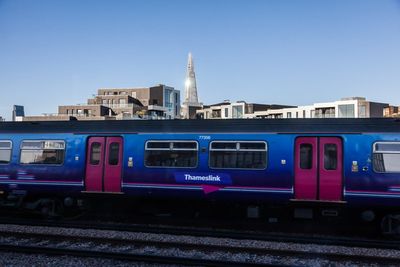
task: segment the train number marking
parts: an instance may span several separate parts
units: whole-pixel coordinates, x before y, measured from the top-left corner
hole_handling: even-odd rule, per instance
[[[201,135],[199,137],[200,140],[210,140],[211,138],[211,136]]]

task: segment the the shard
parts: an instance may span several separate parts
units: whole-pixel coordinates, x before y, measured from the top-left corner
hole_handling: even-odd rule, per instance
[[[191,53],[189,53],[188,57],[187,70],[185,82],[185,97],[184,101],[182,105],[182,118],[186,119],[193,118],[194,115],[195,117],[195,110],[201,107],[201,103],[199,103],[198,98],[197,90],[195,73],[194,68],[193,58]]]

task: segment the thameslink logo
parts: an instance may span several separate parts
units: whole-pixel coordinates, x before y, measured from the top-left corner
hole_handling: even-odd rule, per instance
[[[175,180],[177,183],[190,184],[199,184],[220,185],[232,185],[232,181],[230,175],[226,173],[214,173],[194,172],[175,172],[174,175]]]
[[[185,180],[188,181],[206,181],[221,182],[221,177],[217,175],[215,176],[211,175],[211,174],[207,176],[193,175],[188,174],[184,174]]]

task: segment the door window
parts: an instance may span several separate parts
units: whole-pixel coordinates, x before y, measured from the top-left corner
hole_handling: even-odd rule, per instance
[[[337,148],[336,144],[325,144],[324,147],[324,166],[325,170],[336,170],[337,168]]]
[[[91,146],[90,157],[90,164],[93,165],[98,165],[100,163],[101,151],[101,143],[97,142],[93,142]]]
[[[119,143],[114,143],[116,142],[112,143],[111,143],[109,147],[109,154],[108,161],[109,165],[118,165],[119,161]]]
[[[301,144],[300,147],[300,168],[303,169],[312,169],[313,154],[312,149],[312,144]]]

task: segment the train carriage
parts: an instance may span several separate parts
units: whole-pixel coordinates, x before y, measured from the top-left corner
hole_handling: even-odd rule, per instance
[[[11,200],[21,203],[23,199],[33,199],[38,203],[44,199],[51,200],[51,196],[64,197],[67,203],[90,194],[109,194],[128,197],[148,196],[164,198],[175,197],[201,199],[220,199],[284,205],[305,205],[316,203],[323,206],[336,205],[347,208],[357,208],[370,212],[384,210],[391,215],[388,224],[396,223],[400,202],[400,121],[395,119],[299,119],[261,120],[174,120],[152,121],[89,121],[0,123],[0,188],[4,203],[8,205]]]

